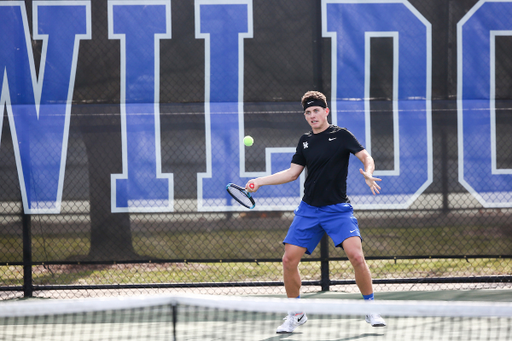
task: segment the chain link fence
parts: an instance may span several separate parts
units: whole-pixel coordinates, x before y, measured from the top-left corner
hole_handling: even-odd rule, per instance
[[[6,108],[3,120],[0,153],[0,294],[2,298],[28,296],[69,298],[96,295],[100,293],[191,291],[204,293],[251,294],[284,293],[281,274],[282,241],[293,218],[292,210],[246,211],[242,210],[198,211],[198,174],[207,172],[208,141],[205,108],[205,40],[197,38],[194,1],[173,1],[169,12],[172,17],[172,39],[159,40],[159,129],[162,174],[173,174],[173,212],[113,212],[112,174],[124,174],[122,96],[123,90],[123,44],[109,33],[109,2],[102,0],[90,2],[91,38],[80,42],[72,102],[60,212],[56,214],[25,214],[13,127]],[[457,93],[457,24],[476,5],[476,1],[414,1],[408,3],[432,24],[431,83],[432,181],[407,209],[355,209],[364,241],[363,247],[377,290],[430,290],[510,287],[512,276],[512,204],[486,208],[460,181]],[[299,136],[310,129],[302,115],[299,99],[306,90],[317,89],[332,97],[332,39],[322,35],[322,2],[301,0],[263,1],[255,0],[252,4],[253,38],[244,40],[243,90],[245,134],[253,136],[256,142],[251,148],[244,148],[246,172],[265,172],[267,148],[296,147]],[[393,38],[371,38],[369,103],[371,122],[372,155],[379,170],[393,170],[395,159],[393,112]],[[496,168],[512,169],[512,112],[510,108],[512,83],[512,39],[506,35],[495,39]],[[324,239],[311,256],[305,256],[300,266],[304,292],[323,290],[357,292],[352,269],[342,250],[333,246],[331,239]],[[33,39],[32,44],[34,64],[39,73],[45,52],[43,41]],[[25,1],[25,8],[32,33],[33,2]],[[393,191],[383,181],[382,192]]]

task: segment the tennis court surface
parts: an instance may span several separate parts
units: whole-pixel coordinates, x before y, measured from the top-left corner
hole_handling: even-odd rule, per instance
[[[46,300],[37,299],[0,302],[0,340],[18,341],[23,340],[188,340],[438,340],[512,340],[512,290],[484,290],[477,291],[405,292],[381,293],[376,301],[369,303],[359,299],[357,295],[328,292],[307,294],[300,300],[291,300],[273,297],[248,297],[193,295],[189,294],[106,298],[95,298],[72,300]],[[276,334],[275,330],[289,310],[308,312],[308,322],[290,334]],[[387,327],[373,328],[364,321],[364,314],[378,312],[386,319]]]

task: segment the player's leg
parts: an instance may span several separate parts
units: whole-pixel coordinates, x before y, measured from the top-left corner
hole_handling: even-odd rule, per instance
[[[306,251],[306,248],[290,244],[285,244],[285,252],[282,259],[283,265],[283,278],[286,292],[288,298],[299,298],[300,296],[301,280],[298,266],[303,255]],[[276,333],[291,333],[297,327],[305,323],[308,319],[304,311],[289,311],[287,316],[284,319],[284,323],[276,329]]]
[[[351,205],[347,203],[341,204],[333,205],[323,208],[325,214],[321,222],[322,226],[334,242],[336,246],[341,246],[347,255],[355,271],[355,279],[359,289],[365,300],[373,300],[373,290],[371,274],[363,253],[362,242],[357,220],[353,214],[353,209]],[[372,326],[385,326],[384,320],[377,314],[370,314],[366,316],[366,321],[372,324]]]
[[[368,300],[373,300],[373,291],[371,273],[364,256],[361,240],[359,237],[350,237],[345,240],[342,245],[354,269],[356,283],[363,297]],[[369,323],[374,327],[383,327],[387,325],[379,314],[373,313],[365,316],[365,321]]]
[[[354,269],[356,283],[360,291],[363,296],[367,296],[373,294],[373,290],[372,283],[371,273],[367,264],[364,257],[361,240],[359,237],[349,237],[341,244]]]
[[[358,237],[350,237],[345,240],[342,245],[354,269],[356,283],[363,297],[368,300],[373,300],[373,291],[371,273],[367,264],[363,253],[361,239]],[[384,319],[378,313],[372,313],[365,316],[365,321],[369,323],[374,327],[382,327],[386,326]]]
[[[300,294],[301,281],[298,266],[304,253],[311,254],[318,244],[325,232],[319,224],[317,208],[302,202],[295,211],[295,216],[290,226],[287,234],[283,242],[285,246],[285,252],[282,259],[283,263],[283,277],[286,291],[288,298],[297,298]]]
[[[298,267],[301,259],[304,253],[311,254],[319,242],[324,233],[323,229],[319,226],[315,208],[303,203],[301,203],[296,211],[294,219],[283,242],[285,245],[285,252],[282,259],[283,265],[283,278],[287,295],[291,299],[300,298],[301,279]],[[277,328],[276,333],[291,333],[297,327],[303,324],[307,321],[306,313],[302,311],[289,311],[283,324]]]
[[[298,266],[302,257],[306,251],[306,248],[290,244],[285,244],[285,252],[282,259],[283,265],[283,278],[286,292],[288,298],[299,298],[300,296],[301,280]],[[291,333],[294,329],[303,324],[307,321],[307,317],[304,311],[289,311],[287,316],[284,319],[284,323],[277,328],[276,333]]]
[[[373,293],[372,282],[370,271],[364,257],[362,246],[362,240],[359,229],[357,220],[353,214],[353,209],[351,205],[347,203],[332,205],[322,208],[323,213],[321,223],[323,228],[331,238],[336,246],[342,246],[354,269],[356,282],[361,292],[365,296]]]
[[[296,298],[300,296],[301,280],[299,271],[298,266],[302,257],[306,251],[306,248],[290,244],[285,244],[285,252],[282,258],[283,272],[283,278],[286,292],[288,298]]]

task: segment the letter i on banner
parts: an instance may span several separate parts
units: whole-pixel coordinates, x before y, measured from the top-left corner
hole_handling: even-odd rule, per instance
[[[242,141],[244,134],[243,85],[244,39],[253,38],[252,0],[195,0],[196,38],[205,40],[205,117],[207,173],[198,173],[198,211],[229,211],[240,210],[240,206],[232,203],[232,199],[225,190],[226,184],[231,182],[244,185],[249,178],[269,174],[276,169],[281,170],[288,166],[295,148],[266,148],[266,172],[245,172],[245,153]],[[278,186],[269,186],[258,191],[258,204],[256,209],[266,210],[277,209],[294,209],[300,200],[300,182]]]
[[[109,1],[109,39],[119,39],[121,43],[121,122],[123,173],[111,175],[111,205],[112,212],[166,212],[173,211],[173,174],[162,173],[159,109],[160,59],[159,40],[171,38],[171,12],[169,0],[153,0],[149,1]]]

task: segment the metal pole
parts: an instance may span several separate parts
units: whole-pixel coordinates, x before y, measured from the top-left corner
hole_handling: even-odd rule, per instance
[[[329,239],[326,233],[322,238],[320,243],[321,259],[321,291],[329,291],[330,287],[329,266],[329,245],[328,243]]]
[[[313,89],[324,93],[323,84],[323,68],[322,59],[323,55],[322,32],[322,22],[321,5],[321,1],[315,1],[311,4],[313,4],[314,23],[313,32],[313,84]],[[331,98],[335,96],[335,94],[331,94]]]
[[[23,289],[25,298],[33,297],[33,291],[32,268],[32,250],[31,227],[31,219],[30,215],[23,213],[22,217],[23,229],[22,233],[23,239]]]
[[[442,182],[441,180],[442,188],[442,207],[443,213],[448,213],[450,209],[449,206],[449,199],[448,176],[448,156],[447,137],[446,128],[444,124],[441,130],[441,166]]]

